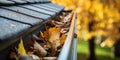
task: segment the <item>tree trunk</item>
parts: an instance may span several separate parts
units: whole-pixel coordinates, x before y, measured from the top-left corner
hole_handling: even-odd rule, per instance
[[[88,41],[89,43],[89,53],[88,60],[96,60],[95,47],[95,37],[94,36]],[[93,31],[92,27],[93,27],[95,22],[93,22],[95,21],[91,22],[87,25],[89,26],[88,29],[89,27],[89,32],[92,32]]]
[[[112,47],[112,52],[113,58],[120,57],[120,40],[118,40],[116,44]]]
[[[95,51],[95,40],[94,42],[95,38],[96,37],[94,37],[90,39],[89,42],[89,53],[88,60],[96,60]]]
[[[119,38],[117,42],[116,42],[112,48],[112,54],[113,58],[120,57],[120,40]],[[120,32],[120,27],[119,29],[119,34]]]

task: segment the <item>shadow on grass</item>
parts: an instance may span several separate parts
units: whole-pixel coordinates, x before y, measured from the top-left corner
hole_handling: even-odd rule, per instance
[[[113,58],[109,56],[97,55],[96,56],[97,60],[120,60],[120,58]],[[82,53],[79,53],[78,52],[77,57],[78,55],[77,60],[87,60],[88,56],[88,54]]]
[[[96,49],[95,47],[96,55],[97,60],[120,60],[120,58],[112,58],[111,55],[111,48],[105,47],[103,48],[99,46],[101,45],[96,44]],[[89,53],[88,50],[88,42],[82,41],[78,41],[77,48],[77,52],[78,52],[77,56],[77,60],[87,60],[88,54]]]

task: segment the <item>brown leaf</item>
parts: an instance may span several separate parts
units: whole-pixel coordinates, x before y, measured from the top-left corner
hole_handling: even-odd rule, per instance
[[[48,53],[47,52],[38,42],[34,41],[34,48],[38,55],[40,56],[44,56]]]
[[[54,28],[49,28],[49,40],[51,43],[55,41],[55,40],[59,40],[60,38],[60,33],[61,29],[60,28],[52,27]]]
[[[44,45],[44,49],[45,49],[47,50],[51,48],[51,44],[52,43],[48,42]]]
[[[45,29],[47,30],[43,32],[44,39],[47,41],[49,38],[49,31],[48,30],[50,29]]]
[[[60,38],[60,43],[63,44],[64,44],[66,37],[65,33],[64,35],[63,33],[62,36]]]

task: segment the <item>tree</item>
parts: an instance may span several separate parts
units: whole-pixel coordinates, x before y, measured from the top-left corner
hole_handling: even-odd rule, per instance
[[[89,41],[90,46],[89,44],[90,53],[94,53],[89,55],[92,55],[92,57],[90,56],[89,60],[95,60],[94,47],[95,43],[94,45],[94,39],[96,36],[96,34],[98,34],[102,37],[103,36],[106,38],[101,44],[102,47],[106,46],[111,47],[115,44],[118,39],[120,39],[119,36],[120,36],[119,33],[120,23],[119,25],[120,21],[120,17],[119,19],[120,14],[119,10],[120,11],[119,1],[120,2],[119,0],[52,0],[53,3],[57,3],[57,4],[65,6],[65,10],[72,10],[72,11],[77,13],[77,27],[78,33],[77,31],[78,37],[78,39],[82,40],[86,40]]]

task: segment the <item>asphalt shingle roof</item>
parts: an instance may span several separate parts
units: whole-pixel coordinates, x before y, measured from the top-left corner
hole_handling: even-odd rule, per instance
[[[49,19],[50,18],[51,18],[57,14],[61,11],[62,11],[64,7],[54,4],[53,4],[47,0],[0,0],[0,51],[2,50],[6,47],[15,42],[16,41],[11,40],[19,37],[30,29],[36,26]]]

